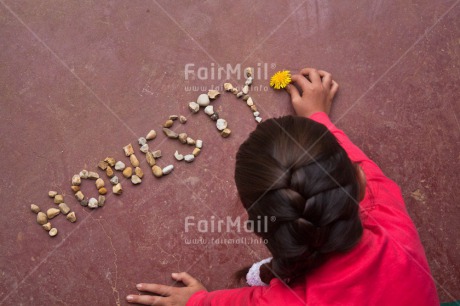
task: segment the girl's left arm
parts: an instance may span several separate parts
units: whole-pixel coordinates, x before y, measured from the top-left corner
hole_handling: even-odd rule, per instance
[[[136,286],[139,291],[145,292],[156,295],[136,295],[132,294],[127,296],[127,302],[145,305],[158,305],[162,306],[171,305],[185,305],[189,306],[208,305],[224,306],[227,305],[258,305],[262,306],[269,305],[304,305],[304,296],[305,298],[304,285],[296,288],[291,288],[284,284],[279,279],[274,279],[270,282],[270,286],[256,287],[248,287],[208,292],[204,286],[196,279],[187,273],[183,272],[181,273],[173,273],[172,278],[178,282],[182,282],[187,286],[183,287],[175,287],[157,284],[141,283]]]
[[[277,305],[305,305],[305,287],[302,285],[292,288],[277,279],[273,279],[268,286],[262,286],[246,287],[235,289],[220,290],[209,292],[203,290],[196,293],[190,298],[186,305],[190,306],[209,305],[213,306],[228,305],[254,305],[258,306]]]

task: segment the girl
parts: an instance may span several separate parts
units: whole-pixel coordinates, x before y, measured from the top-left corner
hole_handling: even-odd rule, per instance
[[[439,305],[436,290],[418,234],[406,210],[399,187],[391,180],[329,120],[328,116],[338,85],[328,72],[307,68],[291,78],[303,94],[293,85],[286,87],[297,115],[267,120],[258,127],[241,146],[237,154],[235,176],[237,189],[250,220],[257,220],[258,216],[276,216],[275,221],[259,228],[268,230],[254,233],[268,241],[267,246],[273,257],[253,266],[247,276],[248,283],[255,286],[236,289],[207,292],[201,283],[187,273],[173,273],[172,278],[185,284],[182,288],[143,283],[137,285],[138,290],[153,293],[158,295],[128,295],[128,302],[150,305]]]

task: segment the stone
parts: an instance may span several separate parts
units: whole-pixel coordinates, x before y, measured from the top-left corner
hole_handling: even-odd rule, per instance
[[[96,165],[102,170],[106,170],[106,169],[108,165],[109,164],[105,161],[98,161],[100,162]]]
[[[162,170],[163,175],[166,175],[172,172],[174,168],[174,166],[173,165],[169,165],[165,167]]]
[[[177,139],[178,138],[178,134],[175,132],[167,128],[163,128],[163,131],[165,135],[169,138],[173,139]]]
[[[60,209],[54,208],[49,208],[46,213],[48,219],[51,219],[60,214]]]
[[[262,118],[260,117],[255,117],[255,119],[259,124],[262,120]]]
[[[238,88],[232,88],[231,92],[235,95],[237,95],[238,91],[239,92]]]
[[[174,123],[174,121],[169,119],[163,124],[163,127],[168,128],[172,127]]]
[[[88,179],[93,179],[95,180],[99,178],[99,174],[95,172],[89,171],[88,174]]]
[[[236,96],[237,98],[241,98],[243,95],[243,91],[242,93],[241,91],[237,93]]]
[[[189,108],[192,113],[198,113],[200,108],[199,104],[195,102],[190,102],[189,104]]]
[[[200,106],[205,107],[209,105],[210,103],[210,99],[208,95],[206,94],[200,94],[197,100],[197,104]]]
[[[79,186],[81,183],[81,179],[79,175],[74,175],[71,180],[71,184],[74,186]]]
[[[84,200],[80,201],[80,205],[84,207],[87,207],[88,205],[88,200],[86,199],[82,199]]]
[[[216,121],[219,119],[219,114],[216,112],[210,116],[211,120]]]
[[[113,185],[117,185],[119,182],[119,178],[116,176],[115,176],[110,179],[110,183]]]
[[[234,86],[230,83],[224,83],[224,87],[225,91],[232,91],[233,87]]]
[[[146,153],[146,160],[150,167],[153,167],[156,163],[155,159],[152,152],[150,152],[150,151]]]
[[[201,149],[203,145],[203,141],[201,140],[196,140],[196,147]]]
[[[126,167],[123,171],[123,176],[127,178],[130,178],[132,176],[132,172],[133,172],[131,167]]]
[[[242,99],[245,101],[246,101],[251,97],[248,95],[243,95]]]
[[[145,145],[146,143],[147,145],[147,139],[145,137],[141,137],[139,138],[138,139],[138,144],[141,146]]]
[[[253,77],[254,72],[253,68],[249,67],[248,67],[244,69],[245,76],[248,78],[251,77]]]
[[[209,90],[207,94],[210,99],[212,99],[212,100],[217,98],[220,94],[220,92],[216,90]]]
[[[88,207],[94,209],[98,207],[98,200],[95,198],[90,198],[88,202]]]
[[[177,115],[171,115],[170,114],[169,119],[174,121],[178,119],[180,117]]]
[[[216,123],[216,126],[219,131],[220,131],[224,130],[227,126],[228,125],[226,120],[224,119],[218,119]]]
[[[90,173],[86,170],[81,170],[79,174],[80,178],[85,179],[87,179],[89,174]]]
[[[101,195],[105,195],[107,193],[107,189],[104,187],[100,187],[102,188],[98,189],[98,193]]]
[[[134,170],[135,175],[142,179],[144,175],[144,174],[141,168],[140,167],[136,167]]]
[[[131,154],[129,158],[130,158],[130,163],[131,163],[133,167],[137,167],[141,164],[140,163],[136,156],[134,155],[136,154]]]
[[[78,201],[82,201],[84,199],[84,195],[81,191],[77,191],[79,192],[75,193],[75,197]]]
[[[201,150],[201,149],[195,147],[192,153],[195,157],[199,155]]]
[[[100,195],[98,198],[98,205],[99,207],[103,207],[105,205],[106,197],[104,195]]]
[[[162,155],[161,150],[155,150],[157,151],[153,151],[152,154],[155,159],[157,159],[161,157],[162,157]]]
[[[64,198],[63,195],[58,194],[58,196],[57,194],[54,198],[54,202],[55,204],[59,204],[64,202]]]
[[[249,90],[249,86],[247,85],[245,85],[242,90],[243,94],[246,94],[244,95],[248,94]]]
[[[49,236],[53,237],[57,235],[58,234],[58,230],[55,228],[51,228],[49,232]]]
[[[213,114],[214,114],[214,110],[212,105],[208,105],[204,110],[205,113],[210,116]]]
[[[106,169],[106,175],[110,178],[112,178],[115,174],[113,170],[109,165]]]
[[[116,162],[115,158],[111,157],[107,157],[104,159],[105,163],[106,161],[108,165],[112,167],[114,166]]]
[[[187,122],[187,118],[186,117],[181,115],[179,118],[179,122],[182,124],[185,124]]]
[[[189,154],[184,156],[184,160],[189,163],[193,162],[195,158],[195,156],[193,154]]]
[[[37,214],[41,211],[40,210],[39,206],[38,206],[35,204],[31,204],[31,211]]]
[[[105,184],[103,179],[100,178],[96,180],[95,184],[97,189],[99,189],[103,187],[104,187]]]
[[[251,106],[250,107],[253,112],[255,112],[257,111],[257,109],[256,105],[253,105]]]
[[[46,214],[42,212],[38,212],[37,217],[37,223],[41,225],[43,225],[47,223],[48,221],[47,215]]]
[[[52,227],[50,222],[47,223],[42,225],[42,228],[47,231],[50,231]]]
[[[158,178],[162,176],[163,174],[161,167],[157,166],[159,165],[154,165],[152,168],[152,172],[154,176]]]
[[[140,179],[137,175],[133,175],[131,178],[131,180],[132,184],[136,185],[141,183],[142,182],[141,177]]]
[[[48,195],[50,198],[54,198],[57,194],[57,192],[55,191],[50,191],[49,190]]]
[[[131,143],[123,147],[124,152],[125,156],[129,157],[132,154],[134,154],[134,150],[132,145]]]
[[[115,185],[114,185],[112,190],[114,194],[120,195],[121,193],[122,195],[122,187],[120,183],[119,183]]]
[[[125,169],[126,165],[121,161],[118,161],[115,165],[115,170],[121,171]]]
[[[227,128],[225,129],[221,132],[221,136],[225,138],[228,138],[226,137],[230,136],[231,132],[231,130]]]
[[[196,143],[196,141],[190,137],[187,137],[186,142],[188,145],[195,145]]]
[[[152,129],[152,130],[149,131],[145,138],[147,139],[145,140],[151,140],[155,139],[157,135],[156,131]]]
[[[62,214],[67,215],[70,211],[70,209],[66,203],[60,203],[59,205],[59,209]]]
[[[140,147],[140,151],[143,153],[147,153],[149,150],[149,145],[147,144],[145,144]]]
[[[70,212],[66,217],[66,219],[72,223],[76,222],[77,218],[76,217],[75,212]]]
[[[249,85],[248,86],[252,85],[253,79],[252,77],[248,77],[245,82],[245,85]]]
[[[260,113],[257,111],[253,113],[254,117],[259,117]]]
[[[80,186],[71,186],[71,189],[74,193],[79,191],[80,190]]]
[[[181,154],[176,150],[174,154],[174,156],[176,159],[176,160],[180,161],[184,159],[184,156]]]
[[[246,102],[248,106],[253,106],[254,104],[253,100],[250,96]]]
[[[187,141],[187,137],[189,136],[185,133],[180,133],[178,137],[178,139],[181,143],[185,144]]]

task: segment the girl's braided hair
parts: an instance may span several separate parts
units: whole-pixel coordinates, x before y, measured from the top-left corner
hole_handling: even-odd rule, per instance
[[[324,125],[303,117],[286,116],[280,118],[267,120],[259,125],[256,129],[240,147],[236,157],[235,179],[240,198],[248,213],[249,220],[263,223],[253,229],[258,236],[267,240],[267,246],[273,257],[271,268],[273,276],[284,280],[291,281],[303,276],[323,263],[330,254],[347,251],[357,244],[363,233],[358,207],[359,186],[356,168],[334,136]]]

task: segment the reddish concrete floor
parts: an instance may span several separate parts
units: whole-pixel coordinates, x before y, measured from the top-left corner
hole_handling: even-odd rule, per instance
[[[186,80],[184,74],[186,63],[194,64],[195,69],[239,64],[243,67],[267,63],[268,76],[278,69],[298,69],[311,66],[331,71],[341,87],[331,118],[402,188],[408,209],[420,233],[442,302],[460,299],[460,259],[458,183],[460,179],[459,27],[460,1],[284,1],[172,3],[168,1],[89,1],[47,2],[0,0],[0,87],[1,99],[0,118],[2,169],[0,189],[2,195],[0,233],[0,304],[105,305],[124,304],[125,295],[133,292],[137,281],[170,283],[170,272],[186,270],[199,278],[211,290],[231,286],[230,276],[236,269],[267,256],[263,246],[254,244],[185,244],[185,238],[251,238],[250,234],[184,233],[184,217],[189,216],[208,219],[243,215],[233,181],[234,156],[239,145],[256,125],[249,110],[228,93],[214,103],[223,117],[228,119],[234,135],[223,140],[205,114],[190,115],[186,105],[202,91],[186,91],[192,85],[208,88],[222,84],[226,79]],[[161,164],[173,163],[176,167],[172,175],[158,180],[151,175],[143,159],[142,166],[147,175],[139,187],[124,182],[125,193],[119,197],[109,195],[105,208],[90,211],[79,206],[69,189],[71,176],[84,168],[93,169],[99,160],[109,155],[125,161],[121,148],[162,123],[170,114],[184,114],[190,118],[185,126],[177,128],[204,140],[203,152],[194,163],[187,165],[173,161],[172,153],[181,146],[160,136],[153,144],[164,152]],[[48,190],[57,190],[66,194],[66,201],[77,214],[78,222],[72,225],[61,216],[52,222],[61,232],[53,239],[35,223],[35,215],[28,210],[31,202],[45,209],[54,205],[47,195]],[[262,73],[253,86],[263,90],[252,92],[264,118],[292,113],[287,94],[264,89],[268,84]],[[95,191],[86,181],[83,188],[89,194]],[[421,197],[410,197],[417,189]]]

